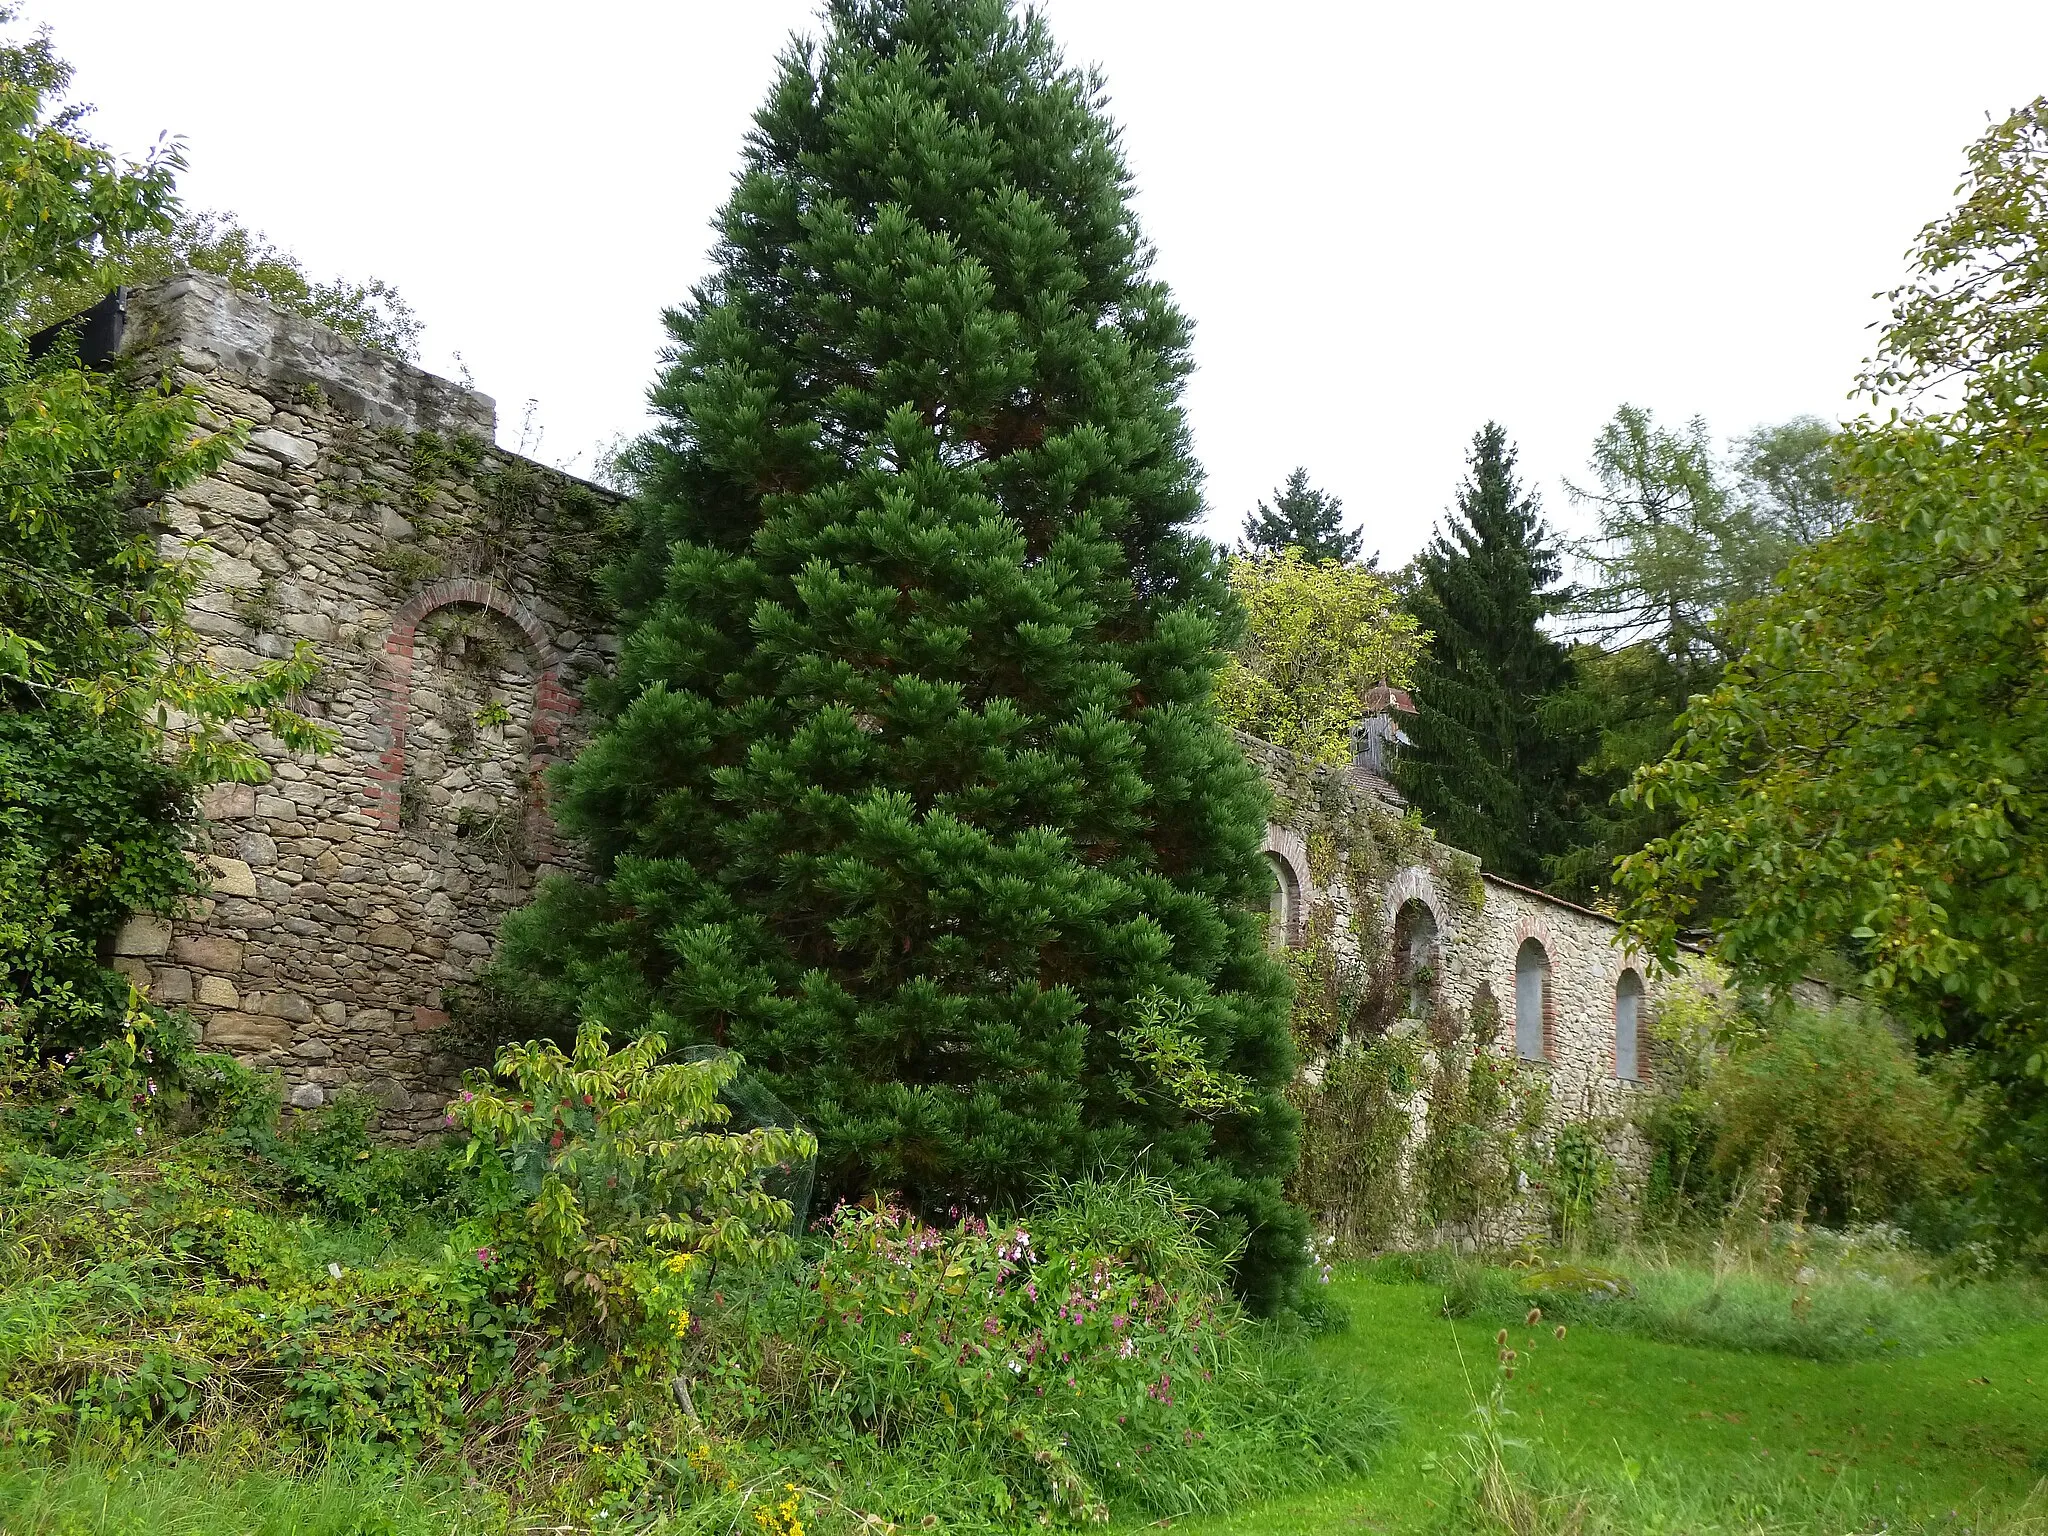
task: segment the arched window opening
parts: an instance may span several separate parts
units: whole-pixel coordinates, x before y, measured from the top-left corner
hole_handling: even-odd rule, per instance
[[[1431,1010],[1436,992],[1440,963],[1440,933],[1434,913],[1424,901],[1411,898],[1396,913],[1394,934],[1397,980],[1405,1014],[1414,1017],[1426,1017]]]
[[[1516,959],[1515,998],[1515,1038],[1517,1055],[1525,1060],[1542,1061],[1547,1057],[1545,1020],[1551,963],[1541,943],[1532,938],[1522,942]]]
[[[1640,1030],[1644,985],[1640,976],[1634,969],[1625,969],[1617,982],[1615,1012],[1615,1073],[1618,1078],[1628,1081],[1640,1081]]]
[[[1266,857],[1275,880],[1275,888],[1269,900],[1269,945],[1276,950],[1291,949],[1299,943],[1301,919],[1301,893],[1300,882],[1288,860],[1278,854],[1269,851]]]

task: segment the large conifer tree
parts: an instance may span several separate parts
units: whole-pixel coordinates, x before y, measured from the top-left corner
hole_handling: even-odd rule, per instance
[[[1341,498],[1311,487],[1306,469],[1297,467],[1275,491],[1272,504],[1261,500],[1242,528],[1244,549],[1250,553],[1280,554],[1291,548],[1299,550],[1307,560],[1347,563],[1357,560],[1363,544],[1363,532],[1344,528]],[[1377,553],[1367,564],[1377,565]]]
[[[667,317],[672,340],[654,396],[660,424],[638,449],[640,547],[616,579],[624,642],[600,735],[560,781],[559,814],[587,849],[596,884],[556,883],[508,928],[498,978],[553,1006],[738,1049],[819,1136],[826,1195],[898,1189],[931,1209],[1027,1198],[1046,1176],[1142,1159],[1212,1211],[1252,1299],[1271,1303],[1300,1259],[1306,1225],[1279,1192],[1295,1154],[1287,982],[1265,947],[1264,786],[1217,721],[1210,695],[1233,610],[1212,553],[1190,530],[1201,500],[1178,395],[1190,367],[1187,325],[1150,271],[1116,137],[1094,80],[1065,66],[1042,23],[997,0],[832,0],[823,41],[793,46],[749,137],[708,280]],[[1229,1091],[1191,1094],[1177,1048],[1191,1046]]]
[[[1567,649],[1541,631],[1540,622],[1555,606],[1560,564],[1534,495],[1525,493],[1514,474],[1515,454],[1501,426],[1490,422],[1475,435],[1456,509],[1419,558],[1411,607],[1431,639],[1418,670],[1414,696],[1418,714],[1403,726],[1412,743],[1397,756],[1395,777],[1444,841],[1477,854],[1486,867],[1511,879],[1538,882],[1546,876],[1546,862],[1569,846],[1581,795],[1579,767],[1591,745],[1586,730],[1571,728],[1568,709],[1558,707],[1574,677]]]

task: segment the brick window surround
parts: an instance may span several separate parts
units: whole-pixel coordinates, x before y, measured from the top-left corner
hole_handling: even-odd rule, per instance
[[[530,752],[526,767],[525,816],[529,849],[544,863],[554,859],[554,829],[544,805],[541,776],[556,759],[564,723],[579,703],[561,682],[562,658],[545,627],[528,607],[483,578],[461,577],[444,580],[418,592],[397,611],[384,645],[380,682],[383,699],[381,715],[389,739],[369,772],[365,795],[367,806],[386,829],[399,829],[417,629],[424,619],[446,606],[465,605],[486,608],[508,619],[526,637],[537,666]]]

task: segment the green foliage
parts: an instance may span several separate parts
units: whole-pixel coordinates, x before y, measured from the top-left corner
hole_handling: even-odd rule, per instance
[[[180,145],[162,144],[140,163],[127,163],[80,130],[89,109],[79,104],[59,105],[74,71],[54,54],[45,29],[25,41],[0,40],[0,179],[10,190],[0,210],[0,328],[20,336],[83,306],[59,307],[53,293],[83,292],[89,302],[118,280],[120,255],[134,242],[169,232],[176,209],[175,180],[184,163]],[[18,20],[19,5],[0,5],[0,27]]]
[[[241,677],[219,670],[184,612],[199,570],[187,551],[159,549],[157,532],[136,517],[137,506],[216,470],[238,445],[234,434],[200,432],[197,399],[167,382],[84,370],[66,340],[31,358],[24,331],[47,284],[98,283],[125,249],[168,228],[178,156],[170,150],[139,166],[125,165],[78,130],[83,109],[57,105],[70,73],[43,37],[0,44],[0,173],[10,190],[0,222],[0,915],[0,980],[8,999],[0,1030],[53,1050],[98,1042],[129,1014],[127,985],[97,969],[98,950],[130,907],[167,913],[192,883],[176,855],[191,787],[215,778],[261,781],[268,769],[235,730],[249,716],[290,748],[316,748],[331,738],[287,707],[315,670],[309,648]]]
[[[2042,661],[2048,594],[2042,509],[2048,506],[2048,428],[2036,331],[2045,301],[2043,188],[2048,185],[2048,100],[1990,129],[1973,149],[1962,207],[1924,232],[1913,253],[1915,268],[1865,384],[1941,403],[1923,389],[1951,385],[1941,410],[1857,421],[1837,443],[1841,478],[1858,517],[1794,563],[1750,622],[1750,645],[1712,694],[1694,701],[1672,754],[1640,772],[1631,793],[1641,806],[1671,811],[1680,824],[1624,863],[1619,878],[1632,931],[1664,954],[1698,921],[1701,892],[1722,893],[1709,918],[1717,953],[1738,969],[1781,980],[1832,954],[1847,954],[1873,1000],[1924,1036],[1975,1048],[1975,1068],[1998,1088],[1985,1121],[1988,1156],[2019,1160],[2004,1184],[2015,1222],[2048,1225],[2039,1170],[2048,1145],[2048,955],[2037,915],[2048,892],[2043,786],[2048,784],[2048,693]]]
[[[1474,1238],[1491,1247],[1503,1247],[1505,1234],[1497,1224],[1513,1219],[1523,1180],[1538,1173],[1532,1144],[1549,1104],[1546,1080],[1526,1070],[1500,1047],[1501,1010],[1489,987],[1482,984],[1456,1037],[1437,1046],[1428,1087],[1428,1110],[1424,1134],[1416,1154],[1416,1174],[1422,1214],[1427,1225]]]
[[[1652,1156],[1644,1213],[1651,1222],[1678,1226],[1722,1223],[1745,1202],[1758,1204],[1755,1220],[1778,1214],[1835,1225],[1912,1219],[1926,1203],[1958,1196],[1969,1172],[1961,1152],[1969,1122],[1947,1085],[1928,1074],[1885,1021],[1856,1006],[1747,1008],[1711,973],[1670,984],[1650,1026],[1656,1073],[1634,1116]]]
[[[233,1454],[261,1470],[192,1505],[194,1520],[224,1504],[291,1502],[274,1473],[300,1469],[397,1522],[408,1506],[363,1498],[352,1470],[368,1461],[438,1493],[434,1464],[464,1467],[462,1511],[581,1529],[625,1518],[722,1532],[760,1507],[778,1536],[802,1521],[824,1533],[873,1529],[872,1514],[986,1530],[1120,1513],[1181,1515],[1358,1469],[1385,1429],[1377,1407],[1296,1361],[1246,1322],[1197,1213],[1157,1179],[1087,1182],[1051,1191],[1022,1218],[927,1228],[896,1207],[844,1208],[800,1258],[784,1229],[789,1208],[758,1193],[767,1160],[809,1150],[800,1134],[716,1132],[730,1059],[664,1064],[653,1040],[610,1053],[591,1035],[571,1058],[536,1047],[507,1062],[515,1088],[451,1106],[480,1127],[469,1158],[372,1146],[360,1103],[280,1120],[275,1085],[172,1034],[115,1055],[35,1067],[0,1093],[0,1483],[24,1500],[65,1501],[64,1476],[27,1468],[56,1452],[157,1464],[172,1485],[179,1457]],[[133,1484],[106,1491],[139,1522],[157,1507]]]
[[[2040,1304],[2039,1286],[2023,1281],[1958,1284],[1943,1279],[1895,1228],[1875,1227],[1836,1233],[1781,1223],[1765,1227],[1761,1241],[1740,1258],[1720,1252],[1706,1260],[1665,1253],[1612,1253],[1594,1264],[1540,1260],[1510,1267],[1439,1251],[1385,1256],[1374,1269],[1387,1279],[1426,1278],[1441,1287],[1445,1315],[1511,1325],[1539,1306],[1547,1324],[1589,1325],[1673,1344],[1829,1361],[1914,1355],[1977,1338],[2027,1319]]]
[[[1605,1216],[1605,1199],[1618,1180],[1616,1164],[1605,1144],[1605,1126],[1585,1119],[1573,1119],[1558,1127],[1549,1139],[1545,1185],[1555,1239],[1568,1251],[1578,1252],[1599,1236]]]
[[[1160,996],[1140,1000],[1137,1020],[1118,1036],[1133,1062],[1145,1069],[1153,1091],[1163,1093],[1180,1108],[1197,1115],[1257,1113],[1259,1107],[1253,1085],[1241,1076],[1216,1069],[1208,1061],[1199,1037],[1190,1031],[1189,1010]],[[1127,1092],[1136,1097],[1148,1090],[1134,1079]]]
[[[1291,548],[1273,556],[1233,556],[1228,563],[1230,584],[1247,616],[1242,640],[1217,681],[1217,703],[1226,722],[1314,763],[1341,766],[1352,760],[1354,733],[1371,709],[1366,698],[1376,686],[1409,684],[1424,636],[1412,616],[1402,610],[1390,581],[1368,568],[1331,562],[1313,563]]]
[[[1413,1128],[1412,1103],[1423,1085],[1424,1055],[1413,1033],[1391,1033],[1339,1047],[1323,1063],[1319,1082],[1301,1084],[1296,1091],[1303,1117],[1302,1157],[1289,1189],[1295,1201],[1309,1211],[1318,1230],[1335,1238],[1342,1251],[1370,1250],[1394,1235],[1412,1214],[1404,1173],[1405,1150]]]
[[[1532,492],[1526,494],[1515,476],[1515,453],[1502,428],[1490,422],[1475,435],[1456,510],[1417,560],[1407,606],[1430,639],[1415,670],[1417,714],[1403,725],[1410,742],[1395,757],[1395,779],[1444,841],[1476,854],[1486,867],[1512,880],[1541,882],[1552,859],[1567,849],[1581,814],[1581,763],[1593,745],[1592,733],[1561,718],[1551,705],[1574,681],[1569,653],[1541,627],[1561,606],[1559,557]]]
[[[1262,500],[1244,522],[1242,553],[1272,556],[1296,549],[1307,562],[1348,564],[1357,561],[1363,543],[1363,531],[1344,529],[1341,501],[1334,495],[1310,487],[1306,468],[1296,468],[1276,491],[1271,506]],[[1377,567],[1377,553],[1365,563],[1368,569]]]
[[[1383,1431],[1376,1409],[1262,1345],[1229,1295],[1223,1271],[1193,1212],[1161,1180],[1143,1177],[1056,1187],[1018,1218],[927,1226],[893,1205],[842,1209],[831,1220],[816,1266],[724,1313],[707,1313],[701,1347],[708,1432],[700,1465],[709,1496],[691,1513],[699,1529],[737,1516],[741,1475],[770,1437],[790,1476],[870,1517],[970,1530],[1198,1514],[1358,1468]]]
[[[506,1094],[477,1073],[450,1109],[450,1121],[471,1133],[464,1160],[479,1170],[485,1203],[497,1211],[486,1246],[516,1267],[533,1271],[537,1296],[588,1318],[635,1375],[657,1374],[673,1363],[689,1322],[686,1300],[703,1269],[721,1260],[745,1266],[788,1255],[791,1207],[760,1188],[765,1172],[814,1157],[817,1145],[807,1133],[767,1127],[734,1134],[706,1129],[730,1118],[718,1092],[739,1069],[734,1058],[665,1062],[666,1040],[651,1033],[611,1052],[601,1025],[586,1024],[568,1056],[549,1041],[506,1047],[494,1069],[517,1088]]]
[[[1679,713],[1746,644],[1754,605],[1794,553],[1843,525],[1848,515],[1836,429],[1809,416],[1758,428],[1735,442],[1726,460],[1715,453],[1704,423],[1696,419],[1679,432],[1659,426],[1649,412],[1625,405],[1597,439],[1591,464],[1600,489],[1572,493],[1598,510],[1601,532],[1576,550],[1594,569],[1597,580],[1571,597],[1577,684],[1552,698],[1545,723],[1563,736],[1595,734],[1598,744],[1582,764],[1584,819],[1570,847],[1551,857],[1551,876],[1560,887],[1590,899],[1607,897],[1615,861],[1672,830],[1670,811],[1619,795],[1638,768],[1663,756],[1677,738]]]
[[[357,344],[409,360],[418,359],[417,339],[424,326],[397,290],[383,279],[315,281],[295,256],[275,246],[227,212],[184,213],[168,231],[133,243],[124,252],[122,281],[134,285],[150,284],[188,269],[223,277],[233,289],[259,298],[282,311],[319,322]]]
[[[922,1211],[1016,1204],[1047,1174],[1072,1175],[1139,1155],[1207,1210],[1249,1293],[1270,1306],[1287,1290],[1305,1232],[1280,1195],[1294,1152],[1284,975],[1264,951],[1266,793],[1210,702],[1235,613],[1208,546],[1191,531],[1201,500],[1178,395],[1190,366],[1186,324],[1149,270],[1115,136],[1090,77],[1063,64],[1042,20],[995,1],[849,0],[831,7],[821,41],[790,50],[754,126],[706,283],[668,317],[673,346],[654,396],[660,424],[630,453],[639,544],[611,581],[622,615],[619,672],[596,696],[605,724],[559,785],[559,819],[588,849],[596,888],[557,882],[503,934],[507,984],[549,1001],[557,1028],[576,1017],[733,1048],[817,1133],[826,1194],[900,1190]],[[1134,1064],[1120,1038],[1152,995],[1179,1006],[1208,1066],[1255,1086],[1257,1112],[1196,1115],[1163,1094],[1124,1095]]]
[[[193,889],[192,869],[183,852],[190,800],[187,778],[160,762],[140,735],[110,730],[75,706],[16,713],[0,711],[0,999],[9,1021],[3,1030],[64,1050],[98,1043],[107,1021],[129,1013],[129,983],[102,966],[98,946],[132,910],[166,911]]]

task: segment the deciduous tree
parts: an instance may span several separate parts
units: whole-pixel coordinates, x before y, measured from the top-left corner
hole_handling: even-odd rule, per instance
[[[1992,128],[1971,150],[1962,206],[1924,231],[1866,387],[1920,408],[1854,423],[1839,441],[1840,477],[1856,515],[1846,528],[1796,559],[1752,623],[1748,648],[1717,687],[1687,710],[1673,753],[1639,774],[1632,794],[1642,805],[1672,807],[1680,824],[1624,863],[1620,876],[1632,931],[1668,957],[1705,888],[1728,893],[1710,919],[1716,948],[1736,967],[1784,979],[1829,950],[1852,955],[1870,992],[1929,1037],[1975,1044],[2000,1085],[2006,1148],[2030,1144],[2036,1221],[2048,1219],[2039,1170],[2048,1164],[2048,948],[2041,925],[2048,903],[2048,481],[2048,164],[2048,97]]]
[[[1387,579],[1363,566],[1311,561],[1292,546],[1278,555],[1231,557],[1229,580],[1247,615],[1243,634],[1218,683],[1218,702],[1227,723],[1315,762],[1336,766],[1352,761],[1355,730],[1369,711],[1367,696],[1378,685],[1410,686],[1423,635]]]

